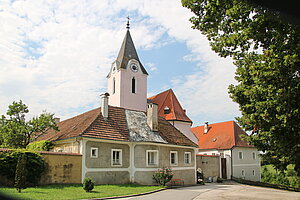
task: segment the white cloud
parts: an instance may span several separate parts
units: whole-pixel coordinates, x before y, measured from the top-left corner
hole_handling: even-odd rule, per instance
[[[158,69],[155,65],[154,63],[145,63],[146,67],[149,68],[150,71],[153,72],[158,70]]]
[[[45,109],[56,114],[63,119],[100,105],[100,100],[98,95],[106,90],[106,76],[112,62],[116,57],[125,33],[125,16],[130,15],[132,19],[131,25],[135,29],[131,33],[137,48],[154,49],[175,41],[185,42],[190,52],[182,60],[196,62],[195,71],[174,77],[170,83],[164,83],[162,88],[174,87],[175,92],[190,116],[199,121],[199,116],[209,118],[204,120],[217,120],[238,114],[237,107],[232,103],[227,94],[227,86],[233,82],[234,68],[230,60],[220,58],[212,52],[205,37],[201,35],[199,31],[190,29],[191,25],[188,20],[192,15],[189,11],[181,6],[180,1],[159,0],[145,1],[136,0],[135,2],[123,0],[107,1],[84,0],[72,1],[52,1],[42,0],[28,1],[4,1],[0,8],[1,29],[0,34],[0,63],[1,67],[0,80],[0,113],[4,113],[8,105],[14,100],[22,99],[29,105],[33,115],[39,113]],[[153,72],[160,70],[151,63],[146,63],[147,67]],[[162,39],[165,33],[170,37]]]

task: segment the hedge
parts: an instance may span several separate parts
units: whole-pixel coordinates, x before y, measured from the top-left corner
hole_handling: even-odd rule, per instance
[[[1,151],[0,154],[0,175],[4,176],[9,180],[14,180],[15,178],[16,167],[17,165],[18,159],[22,154],[26,156],[27,160],[26,165],[27,174],[26,177],[26,181],[27,185],[32,186],[37,185],[42,173],[45,169],[45,163],[42,157],[37,153],[30,151],[22,149],[14,149],[16,150]]]

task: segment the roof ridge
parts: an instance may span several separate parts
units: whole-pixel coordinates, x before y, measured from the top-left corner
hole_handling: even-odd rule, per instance
[[[171,99],[171,104],[173,108],[173,112],[174,118],[178,119],[177,118],[176,115],[174,102],[173,97],[175,95],[173,91],[171,89],[169,95],[171,92],[170,101]]]
[[[214,123],[210,123],[207,125],[213,125],[223,123],[232,122],[236,122],[234,120],[229,120],[231,121],[218,122]],[[205,125],[198,125],[200,126],[191,127],[192,129],[195,128],[199,127],[203,127]]]

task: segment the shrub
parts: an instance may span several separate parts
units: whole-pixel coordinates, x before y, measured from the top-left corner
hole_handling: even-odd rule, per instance
[[[168,183],[173,177],[173,173],[171,169],[169,168],[164,167],[160,169],[159,169],[154,173],[153,178],[155,182],[161,185],[165,186],[167,182]]]
[[[54,146],[53,142],[45,140],[41,140],[43,141],[39,141],[33,142],[28,145],[27,145],[26,149],[37,151],[47,151],[51,150]]]
[[[16,175],[16,168],[18,161],[18,159],[20,156],[25,154],[27,158],[26,167],[27,172],[26,176],[26,180],[29,185],[36,185],[38,182],[40,178],[42,173],[45,169],[45,163],[42,157],[37,153],[26,150],[19,149],[17,150],[12,150],[0,152],[0,175],[4,176],[9,180],[14,180]]]
[[[83,189],[87,192],[89,192],[93,190],[94,188],[94,182],[90,177],[86,177],[85,179],[84,177],[83,185]]]

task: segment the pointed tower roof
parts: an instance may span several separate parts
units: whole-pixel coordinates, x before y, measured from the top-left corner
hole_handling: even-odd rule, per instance
[[[158,114],[166,119],[166,120],[177,121],[191,122],[192,123],[191,119],[187,116],[184,110],[181,106],[179,102],[172,89],[170,89],[163,92],[149,98],[148,99],[153,103],[157,104],[158,106]],[[169,109],[169,112],[165,112],[165,109]]]
[[[129,60],[134,59],[138,61],[140,65],[142,73],[148,75],[147,71],[146,70],[143,66],[139,59],[138,55],[133,42],[129,29],[127,31],[124,39],[120,50],[117,58],[116,63],[117,69],[123,68],[121,69],[126,69]]]

